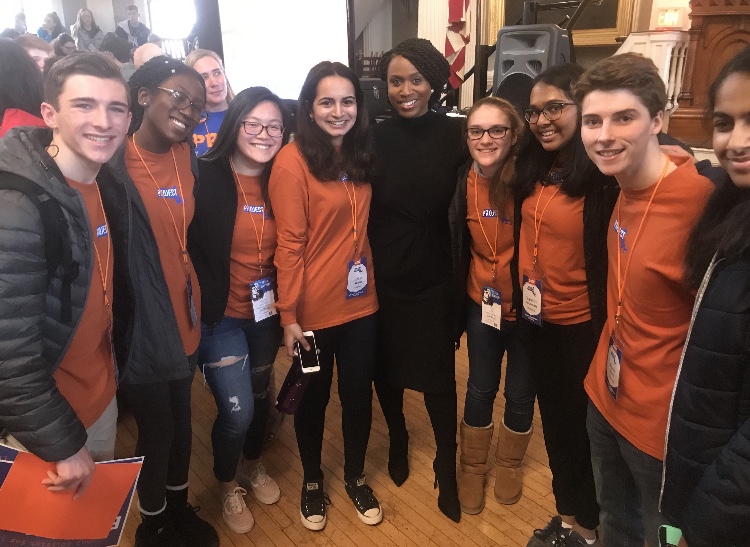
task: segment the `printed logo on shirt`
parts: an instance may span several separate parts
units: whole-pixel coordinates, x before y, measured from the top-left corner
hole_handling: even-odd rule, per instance
[[[166,188],[162,189],[162,188],[158,189],[158,197],[169,199],[174,199],[176,204],[180,205],[182,202],[179,191],[176,186],[171,188]]]
[[[264,213],[264,206],[253,206],[245,204],[243,208],[243,212],[255,214],[260,214]]]
[[[105,224],[100,226],[96,228],[96,234],[97,238],[99,238],[104,237],[108,235],[108,232],[107,225]]]
[[[628,230],[620,227],[618,219],[616,219],[613,226],[614,231],[618,234],[619,243],[620,247],[623,252],[627,252],[628,250],[625,243],[625,237],[627,234]]]
[[[487,218],[494,218],[499,216],[497,210],[491,209],[485,209],[482,213],[482,217]],[[510,224],[513,222],[505,216],[503,216],[498,219],[503,224]]]

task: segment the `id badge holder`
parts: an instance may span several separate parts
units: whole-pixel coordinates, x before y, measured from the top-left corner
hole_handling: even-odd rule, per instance
[[[360,259],[354,260],[349,262],[347,268],[348,272],[347,276],[346,299],[349,299],[366,295],[367,287],[367,272],[366,257],[361,257]]]
[[[533,324],[538,326],[542,326],[542,306],[543,284],[542,280],[543,276],[538,270],[524,269],[523,273],[522,294],[522,317]]]
[[[617,400],[620,381],[620,377],[622,361],[622,343],[613,331],[609,339],[605,377],[605,382],[607,389],[614,400]]]
[[[266,277],[249,284],[255,322],[259,322],[264,320],[277,314],[272,281],[271,277]]]
[[[189,311],[190,323],[191,328],[194,328],[198,323],[198,318],[194,300],[191,276],[188,274],[186,281],[186,294],[188,307]]]
[[[484,324],[494,328],[500,330],[501,326],[502,313],[501,302],[501,293],[492,287],[484,286],[482,289],[482,299],[481,306],[482,310],[481,317],[481,322]]]

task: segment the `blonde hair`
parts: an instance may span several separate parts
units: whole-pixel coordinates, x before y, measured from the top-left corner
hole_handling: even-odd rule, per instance
[[[196,49],[189,53],[184,62],[189,67],[194,68],[195,63],[199,60],[205,57],[210,57],[216,60],[224,74],[226,84],[227,94],[226,100],[228,104],[233,100],[235,96],[225,70],[222,59],[220,58],[218,54],[213,51],[205,49]]]

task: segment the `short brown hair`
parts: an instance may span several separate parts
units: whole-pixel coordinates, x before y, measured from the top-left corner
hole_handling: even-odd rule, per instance
[[[667,101],[665,85],[652,60],[636,53],[627,53],[602,59],[587,69],[573,87],[573,99],[580,105],[585,97],[593,91],[611,91],[623,89],[632,92],[648,110],[651,117],[655,117],[659,111],[663,111]]]
[[[51,45],[43,39],[35,35],[29,34],[22,34],[17,37],[14,40],[25,49],[36,49],[44,51],[51,54],[53,50]]]
[[[59,108],[58,100],[66,81],[74,75],[88,75],[103,79],[114,80],[121,83],[125,91],[126,99],[129,105],[129,88],[123,77],[120,69],[115,63],[105,56],[99,53],[83,52],[77,52],[69,55],[54,63],[45,79],[44,86],[44,102],[51,104],[55,109]]]

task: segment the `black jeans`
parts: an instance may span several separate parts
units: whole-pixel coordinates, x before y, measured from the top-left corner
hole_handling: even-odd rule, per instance
[[[528,354],[537,391],[537,397],[544,430],[544,438],[553,479],[552,486],[558,512],[562,515],[572,515],[581,526],[591,530],[599,525],[599,507],[597,503],[592,467],[589,441],[586,425],[588,399],[583,383],[598,342],[589,321],[573,325],[560,325],[548,323],[539,328],[520,318],[522,342]]]
[[[137,486],[140,507],[148,513],[158,512],[164,507],[166,486],[177,487],[187,484],[191,451],[192,432],[191,425],[191,388],[193,377],[192,373],[187,378],[167,382],[127,385],[120,386],[120,390],[133,413],[138,429],[138,436],[135,455],[145,457]],[[187,357],[191,370],[193,373],[197,362],[197,352]]]
[[[372,420],[372,384],[375,361],[376,315],[372,314],[340,325],[314,331],[316,344],[319,351],[320,371],[311,373],[310,380],[297,409],[294,419],[295,431],[304,473],[304,481],[322,480],[321,457],[326,408],[330,397],[335,356],[338,373],[338,390],[342,412],[342,427],[344,442],[344,477],[351,480],[363,473]]]

